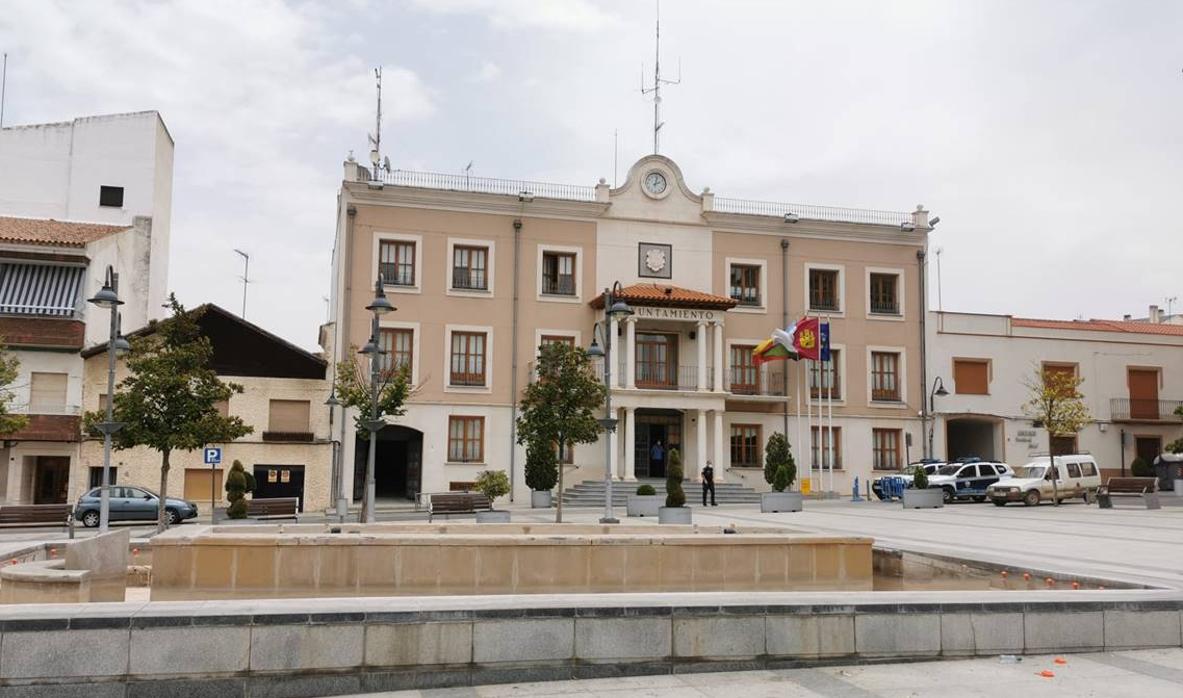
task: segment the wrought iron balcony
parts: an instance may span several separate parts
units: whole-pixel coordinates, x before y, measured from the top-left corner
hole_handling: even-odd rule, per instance
[[[557,277],[550,277],[544,276],[542,282],[542,293],[549,295],[575,296],[575,280],[573,276],[567,275],[561,275]]]
[[[1178,414],[1177,410],[1183,409],[1183,400],[1163,400],[1128,398],[1114,398],[1110,400],[1111,419],[1115,421],[1178,422],[1183,422],[1183,415]]]
[[[784,383],[784,366],[774,366],[766,365],[759,367],[733,367],[729,369],[729,392],[737,396],[764,396],[783,397],[786,393]]]
[[[487,290],[487,276],[485,270],[475,270],[461,267],[453,269],[452,280],[452,286],[455,289],[466,290]]]

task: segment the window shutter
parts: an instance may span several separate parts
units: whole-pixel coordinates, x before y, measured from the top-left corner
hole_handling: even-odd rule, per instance
[[[308,433],[309,429],[310,401],[305,400],[270,400],[269,431],[284,433]]]
[[[960,394],[972,394],[983,395],[988,394],[988,362],[976,360],[954,360],[954,371],[955,393]]]
[[[63,408],[66,404],[68,373],[31,372],[31,386],[30,405],[35,412],[37,408]]]

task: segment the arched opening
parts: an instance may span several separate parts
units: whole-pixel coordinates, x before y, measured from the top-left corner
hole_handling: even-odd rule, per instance
[[[414,500],[421,489],[421,476],[423,433],[412,428],[400,425],[386,425],[377,435],[377,445],[375,463],[375,499],[380,500]],[[361,500],[364,495],[366,466],[369,452],[369,440],[359,435],[356,439],[354,473],[353,500]]]
[[[1000,460],[1002,456],[1000,444],[1001,421],[996,419],[983,417],[959,417],[946,419],[946,459],[951,461],[959,458],[974,457],[989,461]]]

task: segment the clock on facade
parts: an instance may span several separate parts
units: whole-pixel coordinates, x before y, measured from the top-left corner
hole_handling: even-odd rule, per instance
[[[644,178],[644,185],[646,192],[653,196],[660,196],[665,193],[667,186],[667,181],[665,175],[659,171],[650,171]]]

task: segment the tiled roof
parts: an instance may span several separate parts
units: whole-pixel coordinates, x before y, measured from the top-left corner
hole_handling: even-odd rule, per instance
[[[1015,317],[1011,321],[1012,326],[1039,329],[1053,329],[1148,334],[1176,336],[1183,336],[1183,325],[1161,324],[1145,322],[1092,319],[1088,320],[1052,320]]]
[[[11,217],[0,217],[0,241],[55,246],[83,247],[89,243],[115,233],[128,229],[129,225],[110,225],[61,221],[46,219]]]
[[[636,284],[621,289],[615,296],[621,300],[634,305],[728,310],[738,304],[731,298],[665,284]],[[605,297],[601,294],[590,302],[591,307],[599,309],[603,307]]]

